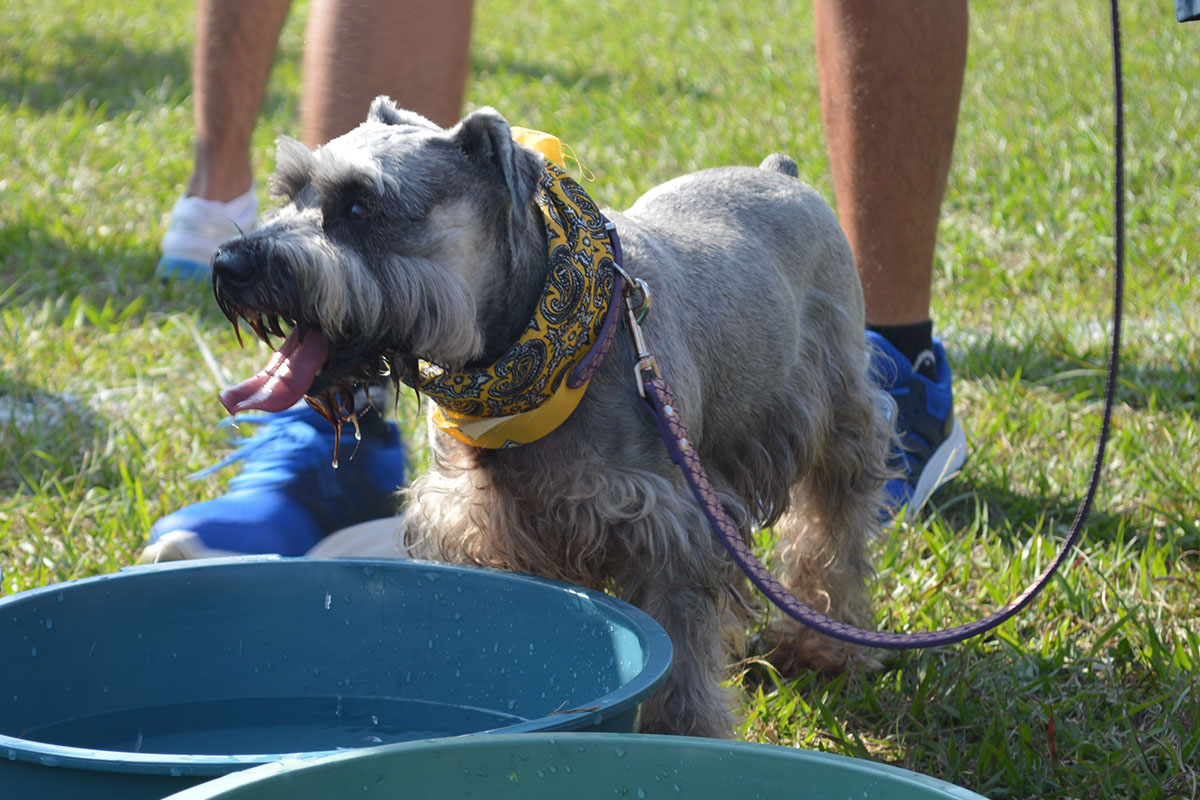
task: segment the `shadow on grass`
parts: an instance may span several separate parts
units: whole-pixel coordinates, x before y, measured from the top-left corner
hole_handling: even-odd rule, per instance
[[[974,344],[953,364],[958,378],[986,377],[1008,381],[1019,369],[1022,381],[1050,389],[1075,402],[1098,402],[1103,396],[1110,353],[1109,345],[1083,347],[1061,340],[1049,344],[1033,341],[1018,345],[987,338]],[[1200,411],[1200,383],[1194,369],[1181,358],[1178,363],[1148,362],[1133,358],[1125,347],[1119,369],[1118,402],[1136,410],[1145,410],[1152,402],[1156,408],[1196,416]]]
[[[573,96],[592,92],[615,103],[622,93],[625,83],[634,76],[620,77],[610,70],[593,70],[567,69],[531,60],[511,60],[474,54],[472,58],[472,73],[476,75],[487,72],[499,74],[511,74],[528,79],[531,84],[548,81],[570,92]],[[712,89],[695,82],[677,77],[673,82],[657,80],[644,87],[647,92],[664,97],[679,97],[693,102],[710,100],[716,95]]]
[[[190,55],[180,47],[161,49],[137,49],[122,37],[61,30],[55,31],[26,31],[13,37],[24,42],[24,65],[8,72],[9,77],[0,80],[0,102],[14,107],[23,106],[41,112],[52,112],[62,107],[68,98],[81,96],[89,106],[104,109],[109,117],[124,113],[143,105],[144,99],[169,81],[176,82],[175,99],[180,100],[190,75]],[[50,65],[38,64],[39,40],[43,40],[61,59]]]
[[[999,537],[1014,546],[1020,546],[1022,537],[1032,531],[1046,531],[1064,536],[1082,507],[1088,475],[1079,475],[1080,492],[1078,496],[1063,497],[1033,496],[1017,493],[1006,488],[973,480],[968,473],[957,477],[933,500],[923,515],[933,517],[952,530],[969,531],[985,526],[984,533]],[[1110,512],[1098,508],[1094,502],[1087,517],[1084,538],[1107,542],[1114,541],[1135,522],[1128,514]],[[919,517],[915,524],[924,524]]]
[[[191,46],[185,42],[161,48],[141,47],[122,36],[101,34],[60,27],[52,30],[23,30],[10,35],[9,43],[20,43],[11,50],[22,60],[0,76],[0,106],[23,107],[41,113],[53,113],[72,102],[80,102],[91,111],[111,119],[135,110],[182,104],[191,93]],[[275,116],[294,104],[289,92],[270,86],[263,99],[260,115]],[[281,46],[275,61],[298,58],[298,54]],[[40,52],[53,52],[57,58],[49,64],[38,61]],[[192,24],[189,16],[184,24]]]
[[[8,373],[0,372],[0,459],[6,466],[0,473],[0,491],[11,495],[25,491],[54,494],[53,484],[72,484],[81,479],[92,485],[106,485],[117,477],[80,468],[80,459],[98,450],[97,444],[104,440],[108,423],[81,398],[45,391]]]
[[[159,253],[131,249],[122,241],[106,241],[88,238],[80,245],[35,226],[0,225],[0,297],[5,307],[49,302],[61,306],[62,316],[74,312],[71,303],[77,299],[98,307],[111,304],[121,309],[137,303],[140,309],[121,318],[131,324],[143,322],[147,314],[175,310],[200,310],[205,323],[217,327],[228,325],[212,300],[209,282],[164,282],[152,275]]]
[[[88,246],[80,246],[44,229],[33,220],[25,224],[0,225],[0,285],[14,288],[13,293],[29,299],[58,296],[63,293],[94,288],[115,282],[119,271],[115,263],[122,255],[117,248],[91,239]]]
[[[1178,782],[1180,749],[1193,758],[1197,747],[1192,727],[1200,706],[1193,690],[1194,679],[1162,653],[1136,656],[1120,647],[1125,638],[1143,639],[1142,623],[1127,620],[1121,624],[1122,634],[1094,653],[1068,647],[1049,653],[997,642],[973,641],[957,647],[895,654],[881,673],[869,675],[851,672],[832,677],[810,674],[782,678],[763,662],[752,662],[738,683],[751,696],[751,733],[786,746],[819,725],[819,749],[889,763],[955,783],[991,797],[1119,797],[1130,783],[1146,788]],[[772,709],[798,704],[804,710],[782,718]]]

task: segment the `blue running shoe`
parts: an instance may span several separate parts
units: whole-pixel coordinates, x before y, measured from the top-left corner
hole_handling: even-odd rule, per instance
[[[932,350],[925,350],[917,359],[918,366],[928,359],[933,364],[936,377],[933,381],[917,371],[915,366],[886,339],[873,331],[867,331],[873,376],[876,382],[892,399],[895,405],[895,421],[903,452],[895,453],[893,463],[904,475],[889,481],[885,490],[890,516],[894,518],[903,508],[909,517],[917,513],[934,491],[949,480],[964,464],[966,456],[966,440],[962,425],[954,418],[951,373],[941,341],[934,339]]]
[[[261,425],[256,434],[240,441],[238,449],[218,464],[196,474],[199,478],[240,460],[243,464],[241,473],[231,479],[226,495],[184,507],[158,520],[150,530],[149,542],[140,559],[144,563],[169,560],[266,553],[293,556],[303,555],[331,532],[365,521],[394,515],[398,509],[394,491],[403,484],[406,460],[397,427],[373,413],[361,418],[362,441],[357,442],[351,425],[343,427],[338,468],[332,466],[335,438],[333,426],[303,402],[280,413],[242,416],[236,422]]]

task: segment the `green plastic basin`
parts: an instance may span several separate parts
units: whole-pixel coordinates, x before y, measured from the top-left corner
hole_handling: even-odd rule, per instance
[[[385,746],[308,761],[292,759],[227,776],[176,794],[170,800],[343,800],[347,798],[388,798],[392,800],[463,800],[470,798],[538,800],[664,800],[982,800],[981,796],[942,781],[886,765],[834,755],[764,745],[681,737],[594,733],[534,734],[519,736],[465,737]]]

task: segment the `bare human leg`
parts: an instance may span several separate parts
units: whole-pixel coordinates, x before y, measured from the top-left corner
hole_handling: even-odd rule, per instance
[[[968,40],[966,0],[815,0],[816,45],[823,115],[840,219],[852,246],[864,288],[868,325],[898,325],[930,319],[932,265],[939,217],[954,143]]]
[[[460,115],[469,63],[472,0],[413,0],[409,2],[356,2],[352,0],[314,0],[310,10],[305,61],[305,86],[301,125],[305,142],[313,147],[345,132],[364,120],[370,101],[379,94],[388,94],[400,105],[422,114],[445,127],[454,124]]]
[[[196,35],[193,58],[194,110],[196,139],[194,168],[185,194],[225,203],[248,191],[253,181],[249,152],[250,141],[273,60],[277,40],[291,0],[266,0],[250,3],[239,0],[201,0],[197,8]]]

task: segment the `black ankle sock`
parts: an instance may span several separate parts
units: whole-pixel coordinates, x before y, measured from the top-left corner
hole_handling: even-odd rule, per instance
[[[923,352],[932,350],[932,336],[933,324],[930,319],[922,322],[900,325],[867,325],[868,329],[880,335],[887,340],[902,354],[913,363],[916,370],[927,378],[936,379],[936,366],[931,359],[919,359]]]

